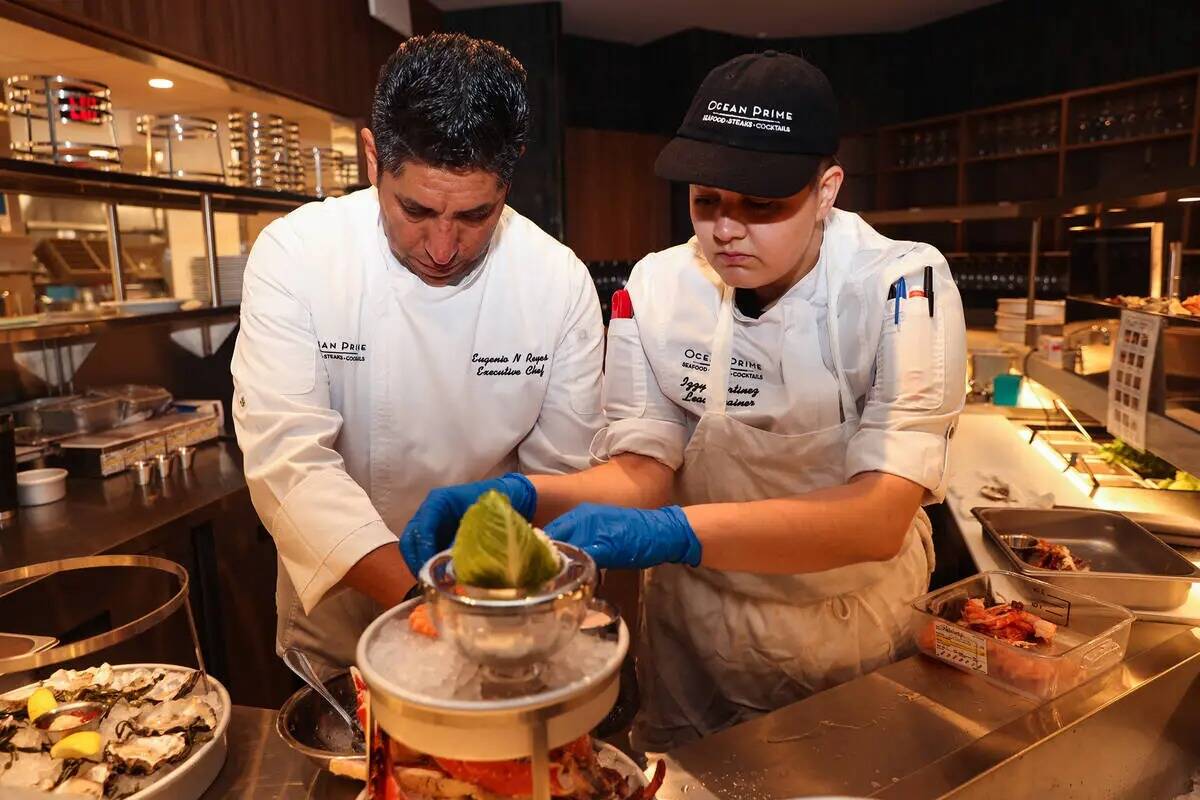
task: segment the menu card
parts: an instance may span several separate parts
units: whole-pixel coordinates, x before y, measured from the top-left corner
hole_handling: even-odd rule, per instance
[[[1161,325],[1161,317],[1130,310],[1122,310],[1120,327],[1109,372],[1107,417],[1106,426],[1108,431],[1139,450],[1146,450],[1145,436],[1151,387],[1151,378]]]

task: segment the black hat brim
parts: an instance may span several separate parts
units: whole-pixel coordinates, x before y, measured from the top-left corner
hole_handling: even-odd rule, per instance
[[[811,182],[823,156],[814,154],[777,153],[749,150],[676,136],[661,151],[655,162],[655,172],[658,177],[677,182],[707,186],[763,198],[783,198],[799,193]]]

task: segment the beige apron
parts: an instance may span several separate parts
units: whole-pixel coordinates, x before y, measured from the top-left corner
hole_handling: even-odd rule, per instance
[[[796,701],[818,691],[864,674],[903,655],[911,642],[907,602],[926,591],[934,563],[929,521],[922,510],[916,516],[898,555],[889,561],[858,564],[817,573],[794,575],[765,575],[666,565],[645,573],[638,665],[641,707],[633,732],[634,748],[662,752]],[[845,483],[846,445],[858,426],[857,406],[843,373],[837,327],[837,288],[829,273],[828,339],[838,380],[843,423],[798,436],[777,434],[743,424],[727,416],[726,403],[733,321],[733,288],[725,287],[714,337],[705,408],[677,474],[676,497],[680,505],[749,501],[795,495]],[[815,314],[808,305],[810,335]]]

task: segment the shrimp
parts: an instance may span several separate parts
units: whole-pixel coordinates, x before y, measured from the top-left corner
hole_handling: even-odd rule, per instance
[[[432,619],[430,607],[427,603],[423,603],[416,606],[410,613],[408,618],[410,631],[432,639],[439,639],[439,633]]]

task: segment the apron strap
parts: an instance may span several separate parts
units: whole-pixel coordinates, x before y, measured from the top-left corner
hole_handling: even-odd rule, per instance
[[[712,344],[705,403],[705,414],[726,414],[726,408],[730,367],[733,315],[734,288],[725,284],[722,288],[722,297]]]
[[[832,259],[823,259],[828,297],[826,313],[827,334],[835,376],[838,382],[842,421],[857,421],[858,417],[857,404],[845,374],[840,347],[840,339],[838,325],[838,307],[841,290],[841,283],[828,265]]]

